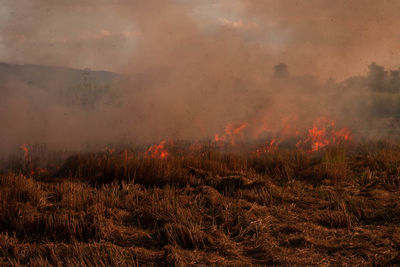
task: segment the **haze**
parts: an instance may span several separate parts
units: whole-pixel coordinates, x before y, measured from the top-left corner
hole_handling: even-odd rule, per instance
[[[15,63],[29,63],[109,70],[117,72],[130,72],[130,65],[136,63],[139,57],[146,53],[150,56],[156,58],[164,55],[165,50],[169,51],[168,60],[180,60],[187,56],[182,49],[195,46],[202,52],[202,44],[199,37],[208,39],[213,47],[236,50],[243,46],[249,46],[247,53],[251,54],[258,50],[262,50],[270,64],[286,62],[296,74],[312,73],[323,78],[333,77],[342,78],[363,73],[370,62],[375,61],[390,68],[397,66],[400,58],[399,49],[400,36],[399,23],[400,2],[395,0],[378,1],[370,0],[333,1],[325,0],[298,1],[224,0],[187,1],[171,0],[130,1],[106,0],[94,1],[2,0],[2,7],[0,13],[0,60]],[[149,47],[149,40],[163,41]],[[230,40],[220,38],[229,34]],[[146,43],[145,51],[140,47]]]
[[[395,0],[379,1],[368,0],[310,1],[229,0],[213,1],[154,0],[138,1],[99,1],[3,0],[0,15],[0,61],[19,64],[36,64],[112,71],[120,74],[121,79],[95,98],[84,105],[77,105],[64,97],[74,91],[60,75],[48,77],[47,88],[21,80],[17,75],[2,75],[0,104],[1,146],[10,148],[25,143],[50,143],[58,147],[81,146],[90,142],[116,142],[122,139],[138,141],[171,138],[188,139],[210,137],[223,130],[228,123],[268,124],[269,131],[279,131],[284,121],[295,119],[302,128],[318,116],[331,116],[341,124],[349,124],[357,128],[377,128],[369,116],[384,107],[385,120],[397,116],[398,110],[392,96],[384,96],[391,101],[375,103],[374,87],[378,82],[384,89],[388,83],[397,86],[396,70],[400,59],[400,2]],[[375,75],[380,66],[394,71],[392,77],[382,69],[382,75]]]

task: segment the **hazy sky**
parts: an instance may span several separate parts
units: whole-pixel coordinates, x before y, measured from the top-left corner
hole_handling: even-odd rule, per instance
[[[24,64],[27,63],[70,66],[80,68],[104,69],[119,72],[129,72],[131,65],[143,64],[143,53],[148,53],[148,57],[163,57],[167,51],[169,64],[173,64],[172,59],[179,60],[184,57],[187,46],[195,47],[201,43],[202,38],[207,39],[207,44],[212,47],[214,39],[216,49],[245,49],[251,54],[254,49],[261,51],[266,60],[272,65],[284,62],[288,64],[292,72],[299,74],[310,72],[325,79],[331,76],[340,78],[365,72],[368,64],[373,61],[391,68],[398,67],[400,60],[400,1],[396,0],[248,0],[135,0],[131,1],[115,0],[83,0],[65,1],[43,0],[0,0],[0,61]],[[219,38],[228,34],[231,38]],[[189,49],[191,53],[197,49]]]

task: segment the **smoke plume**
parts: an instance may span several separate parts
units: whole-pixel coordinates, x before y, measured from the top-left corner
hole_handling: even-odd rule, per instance
[[[74,82],[55,74],[46,77],[46,82],[31,82],[16,75],[2,75],[0,86],[0,146],[6,152],[23,143],[45,143],[54,148],[81,148],[90,143],[149,142],[164,138],[193,139],[208,138],[223,130],[226,124],[246,124],[251,132],[279,133],[287,122],[305,130],[319,116],[333,117],[340,125],[351,126],[360,132],[377,126],[368,117],[378,114],[376,121],[396,117],[396,101],[398,86],[397,62],[400,58],[398,47],[399,3],[395,1],[336,1],[300,1],[295,4],[290,1],[262,1],[252,0],[187,2],[178,0],[120,1],[85,1],[62,3],[58,1],[41,0],[37,1],[6,1],[0,19],[0,60],[22,64],[28,63],[111,70],[119,73],[119,80],[104,86],[97,86],[95,81],[88,81],[85,74]],[[368,66],[373,60],[392,69],[390,74],[377,64]],[[340,82],[328,77],[339,78]]]

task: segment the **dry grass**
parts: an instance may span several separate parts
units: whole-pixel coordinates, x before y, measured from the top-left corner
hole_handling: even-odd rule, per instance
[[[3,167],[3,173],[0,177],[0,265],[59,266],[201,266],[327,265],[360,266],[400,265],[400,147],[386,142],[370,144],[354,144],[332,147],[313,153],[283,149],[272,153],[254,154],[244,149],[227,151],[208,145],[192,150],[188,144],[175,145],[169,157],[162,159],[151,158],[136,150],[122,150],[112,153],[84,153],[70,156],[61,167],[52,169],[45,173],[30,174],[27,164],[14,158]]]

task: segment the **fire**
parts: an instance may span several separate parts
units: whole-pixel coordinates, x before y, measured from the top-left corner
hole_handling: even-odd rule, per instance
[[[126,167],[128,163],[128,162],[132,160],[134,157],[133,153],[131,153],[128,149],[124,149],[124,150],[120,152],[120,156],[123,160],[125,164]]]
[[[167,140],[163,140],[158,144],[156,144],[150,147],[146,152],[146,154],[153,158],[160,158],[162,159],[168,157],[170,153],[168,151],[166,148]]]
[[[23,150],[24,154],[25,164],[28,164],[30,162],[29,155],[29,149],[27,144],[23,144],[19,147]]]
[[[271,140],[266,142],[262,149],[258,149],[256,150],[256,154],[259,155],[263,153],[270,153],[274,152],[278,150],[278,146],[280,142],[276,138],[272,138]]]
[[[273,138],[269,143],[268,141],[266,147],[265,152],[272,152],[277,150],[278,148],[278,146],[280,142],[275,138]]]
[[[30,175],[45,175],[49,174],[49,170],[45,168],[41,168],[37,166],[36,167],[34,163],[31,159],[31,155],[28,144],[21,144],[20,147],[24,154],[24,158],[26,171],[28,171]]]
[[[310,139],[311,137],[311,149],[312,151],[316,151],[324,147],[330,143],[330,140],[326,139],[326,129],[319,129],[315,126],[308,130],[308,135]]]
[[[226,125],[225,130],[223,135],[216,134],[214,138],[216,142],[224,142],[228,141],[232,144],[230,145],[235,145],[237,143],[237,139],[243,139],[244,136],[243,131],[248,127],[248,123],[243,123],[238,125],[234,125],[230,123]]]
[[[105,150],[106,150],[108,154],[112,155],[116,150],[115,148],[111,148],[107,146],[106,148],[105,146]]]
[[[348,141],[352,139],[351,135],[351,131],[347,128],[342,128],[344,129],[341,129],[335,133],[335,138],[337,142]]]
[[[302,135],[296,126],[294,118],[290,119],[287,118],[282,121],[280,131],[267,141],[265,146],[261,149],[257,149],[256,153],[267,153],[276,151],[281,143],[292,138],[298,139],[296,146],[299,149],[306,150],[310,152],[317,151],[331,144],[339,144],[352,139],[350,130],[346,128],[337,129],[335,120],[324,117],[322,117],[315,120],[310,128]],[[301,136],[306,136],[302,138]]]
[[[312,128],[309,129],[307,138],[298,142],[296,146],[301,149],[305,145],[311,146],[311,151],[316,151],[331,144],[339,144],[343,142],[343,141],[347,141],[351,140],[351,133],[348,128],[344,128],[337,130],[336,127],[336,122],[327,118],[323,117],[314,121]]]

